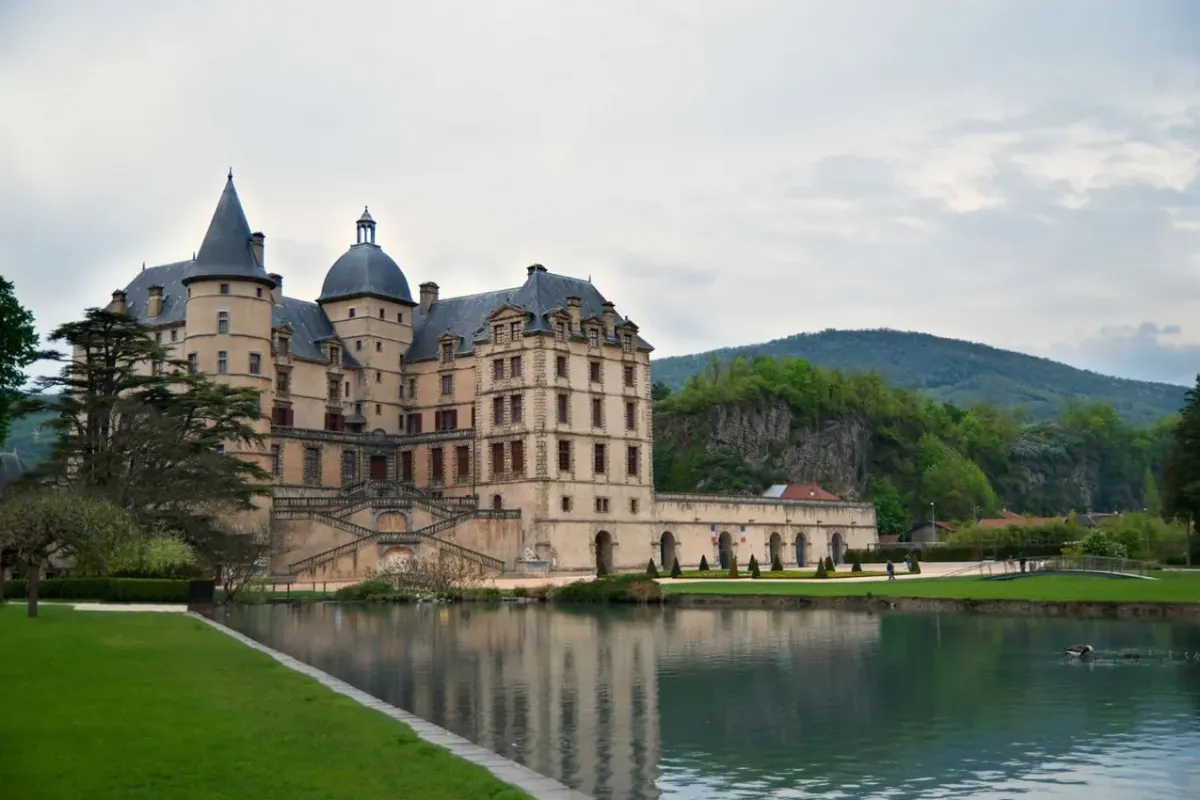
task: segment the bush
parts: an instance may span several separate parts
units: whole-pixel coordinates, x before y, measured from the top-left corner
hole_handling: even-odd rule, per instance
[[[53,578],[38,581],[39,598],[45,600],[95,601],[121,603],[188,603],[188,581],[180,580],[121,578]],[[4,596],[10,599],[22,599],[26,597],[27,585],[25,579],[9,580],[4,583]]]
[[[512,593],[513,597],[520,599],[521,598],[525,598],[528,596],[528,592],[527,588],[522,586],[518,586],[513,588]]]
[[[736,556],[731,557],[730,566],[728,576],[731,578],[739,578],[738,565],[738,560]]]
[[[920,559],[920,555],[919,551],[914,551],[911,555],[910,568],[909,570],[911,574],[921,574]]]
[[[1063,546],[1056,544],[1045,545],[1018,545],[994,547],[981,547],[962,545],[937,546],[920,550],[922,561],[947,562],[978,561],[986,557],[1001,560],[1015,557],[1023,552],[1028,558],[1047,558],[1062,554]],[[862,563],[884,563],[889,560],[895,563],[903,562],[911,552],[907,547],[897,546],[888,548],[848,551],[846,558],[858,557]]]
[[[831,557],[827,556],[824,561],[824,565],[827,571],[831,573],[836,571],[835,565]]]
[[[1122,540],[1120,535],[1104,530],[1093,530],[1082,537],[1079,543],[1079,549],[1082,554],[1096,556],[1116,558],[1126,558],[1129,554],[1128,545]]]
[[[646,572],[646,576],[653,578],[658,578],[659,574],[655,562],[651,557],[648,561]]]
[[[759,578],[761,573],[759,566],[754,555],[752,555],[749,562],[749,570],[752,578]]]
[[[679,563],[678,558],[675,558],[672,565],[670,573],[670,578],[680,578],[682,575],[682,571]]]
[[[373,579],[361,583],[343,587],[334,592],[334,599],[344,601],[364,601],[393,594],[395,590],[391,583],[382,579]]]
[[[851,557],[851,572],[862,572],[863,570],[859,556],[855,552]]]
[[[774,553],[771,564],[771,572],[783,572],[783,567],[778,553]]]
[[[710,568],[705,555],[702,555],[700,563],[698,569],[701,571],[709,571]]]
[[[632,574],[601,578],[589,581],[580,581],[564,585],[555,589],[550,597],[557,602],[604,603],[659,602],[662,598],[662,592],[657,582],[643,575]]]
[[[818,559],[817,568],[815,574],[815,578],[822,579],[828,578],[829,574],[827,569],[825,560]]]

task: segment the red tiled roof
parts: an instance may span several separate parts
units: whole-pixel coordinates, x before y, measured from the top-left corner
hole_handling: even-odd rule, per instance
[[[788,484],[780,496],[781,499],[792,500],[809,500],[833,502],[839,502],[841,498],[823,489],[817,484]]]
[[[878,538],[879,544],[894,544],[899,542],[899,535],[893,534],[880,534]]]

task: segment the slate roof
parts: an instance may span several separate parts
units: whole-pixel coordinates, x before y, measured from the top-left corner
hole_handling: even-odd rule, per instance
[[[606,300],[590,281],[549,272],[539,264],[529,268],[527,280],[522,286],[486,293],[441,299],[434,302],[426,314],[415,314],[413,342],[406,357],[407,362],[436,358],[438,352],[437,341],[447,331],[459,339],[458,355],[473,353],[476,344],[487,341],[490,316],[506,304],[526,311],[526,335],[553,331],[549,318],[552,313],[566,309],[568,297],[575,296],[581,298],[581,320],[602,317]],[[653,350],[651,346],[639,336],[636,341],[639,350]],[[617,314],[616,325],[627,321]],[[610,342],[617,343],[616,337],[609,337]]]
[[[414,304],[407,279],[396,262],[374,243],[363,242],[351,246],[348,251],[337,259],[326,274],[318,300],[325,301],[367,295],[381,297],[406,303]]]
[[[199,250],[183,278],[185,282],[203,278],[217,278],[250,279],[273,286],[273,281],[255,256],[251,246],[251,231],[234,185],[231,171]]]
[[[338,340],[333,326],[323,309],[316,303],[283,296],[281,305],[274,306],[272,324],[274,329],[285,325],[292,330],[291,348],[294,358],[324,363],[327,359],[321,348],[322,343]],[[357,367],[358,363],[349,349],[343,346],[342,360],[345,366]]]

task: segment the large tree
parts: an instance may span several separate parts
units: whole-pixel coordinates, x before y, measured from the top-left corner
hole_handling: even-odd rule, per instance
[[[1200,376],[1198,376],[1196,386],[1187,392],[1184,407],[1173,429],[1171,443],[1164,460],[1163,474],[1164,482],[1163,507],[1164,515],[1185,521],[1188,525],[1187,560],[1191,564],[1192,538],[1193,532],[1200,519]]]
[[[59,438],[49,459],[38,468],[36,476],[60,485],[94,492],[131,512],[146,535],[172,534],[205,552],[205,544],[224,530],[220,520],[234,511],[251,509],[254,496],[266,491],[269,477],[256,463],[225,453],[225,447],[261,447],[263,437],[253,427],[261,416],[260,395],[254,389],[230,387],[188,369],[186,362],[170,359],[166,350],[154,341],[151,330],[127,314],[91,308],[82,321],[68,323],[55,330],[50,341],[66,346],[70,353],[57,356],[66,362],[59,375],[41,381],[42,397],[32,403],[35,408],[52,411]]]
[[[0,275],[0,445],[7,439],[15,404],[26,381],[25,368],[35,359],[38,340],[36,335],[33,314],[23,307],[15,296],[13,284]]]
[[[39,580],[43,566],[53,557],[78,558],[105,551],[137,536],[137,525],[130,514],[102,497],[72,489],[61,489],[42,487],[27,487],[8,491],[0,502],[0,543],[15,550],[19,562],[24,566],[27,578],[28,617],[37,617]]]

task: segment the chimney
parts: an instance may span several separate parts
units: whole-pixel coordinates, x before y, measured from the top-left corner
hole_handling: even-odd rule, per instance
[[[122,290],[115,290],[112,294],[112,300],[107,309],[108,311],[116,313],[124,313],[127,311],[126,302],[126,293]]]
[[[579,332],[581,328],[581,298],[577,296],[568,296],[566,300],[569,319],[570,331],[573,333]]]
[[[257,264],[260,266],[265,266],[264,256],[265,235],[259,231],[251,234],[251,249]]]
[[[426,282],[419,285],[420,294],[419,309],[422,314],[428,313],[430,308],[438,299],[438,285],[433,282]]]
[[[163,286],[159,285],[153,285],[148,288],[148,294],[147,315],[150,317],[156,317],[160,315],[162,311],[163,301]]]
[[[531,276],[535,273],[546,273],[547,269],[543,265],[539,264],[534,264],[527,267],[527,275]]]
[[[274,282],[275,287],[272,291],[272,300],[274,305],[281,305],[283,296],[283,276],[277,273],[271,273],[267,276]]]
[[[616,318],[615,305],[612,301],[608,301],[602,304],[602,314],[605,333],[606,337],[611,337],[615,336],[615,322]]]

